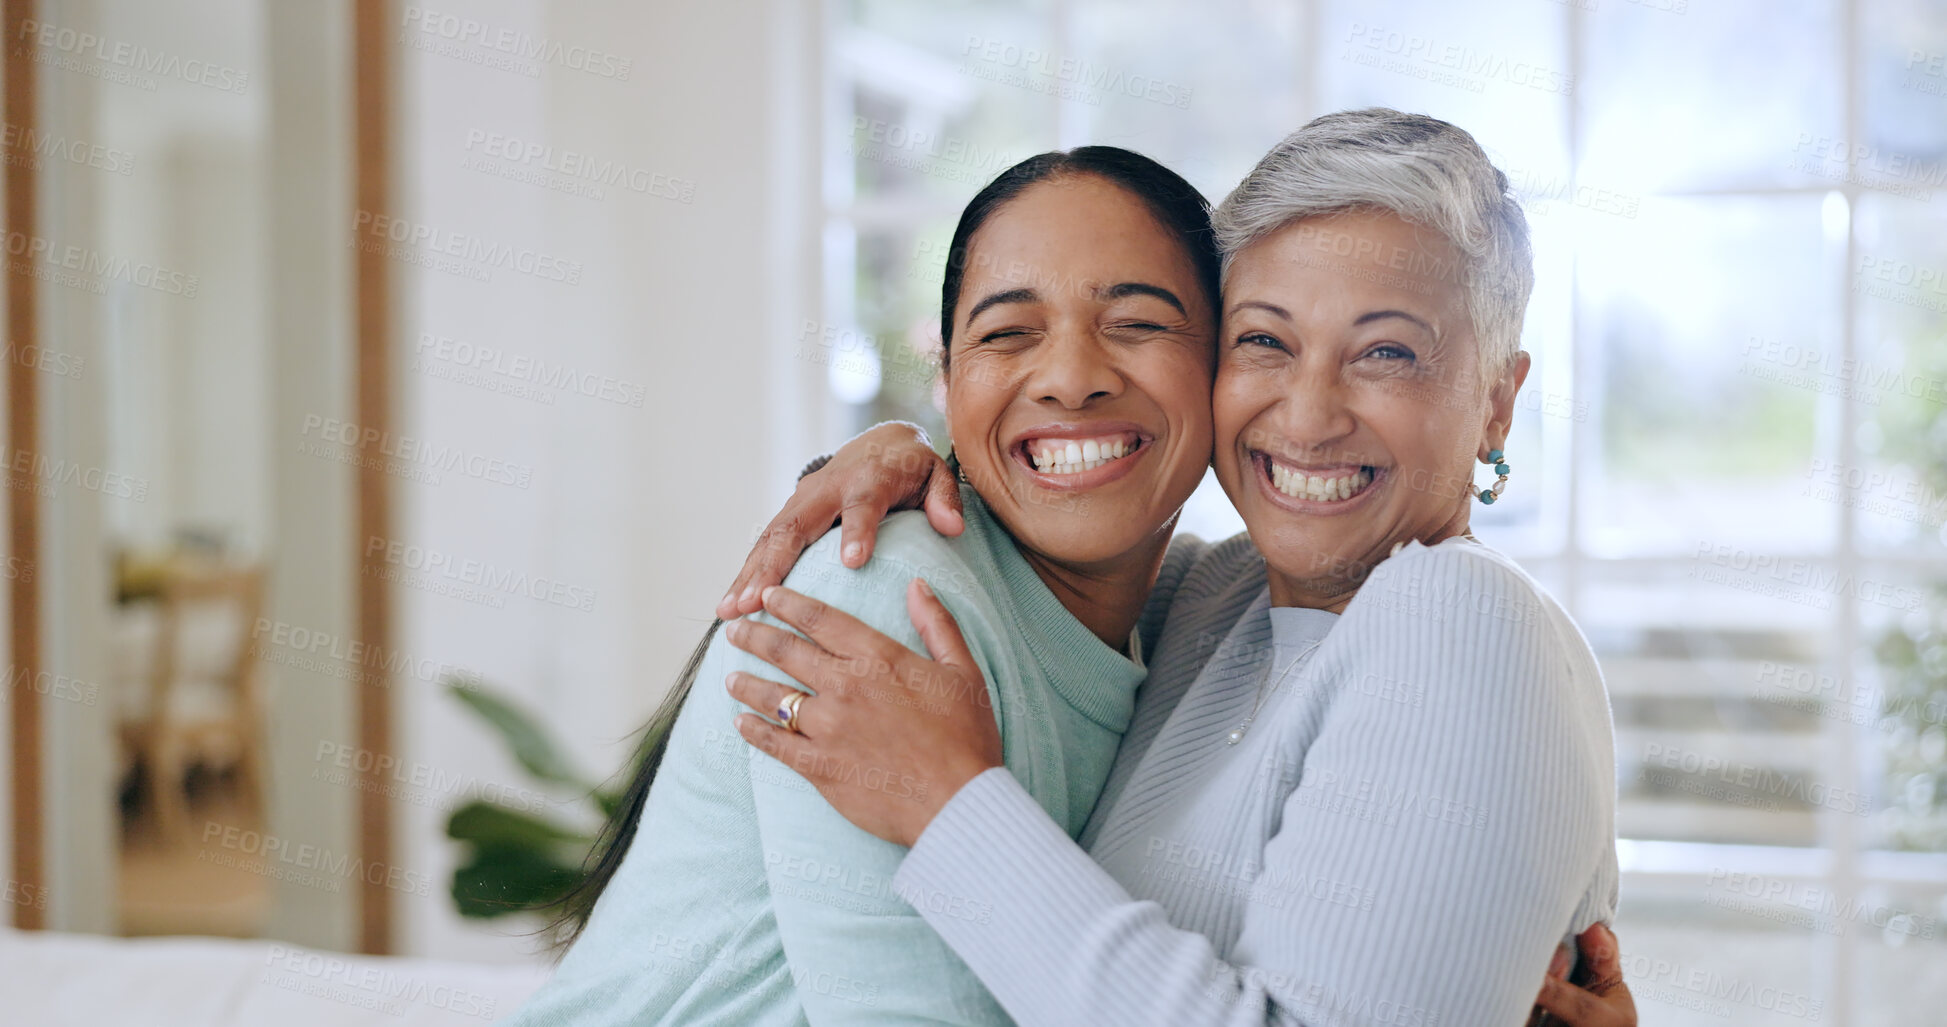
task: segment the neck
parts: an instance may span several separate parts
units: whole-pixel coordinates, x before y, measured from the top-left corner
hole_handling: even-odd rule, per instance
[[[1302,607],[1342,614],[1376,565],[1390,556],[1395,546],[1403,541],[1417,540],[1430,547],[1449,538],[1469,534],[1470,491],[1451,516],[1443,523],[1429,530],[1387,539],[1376,552],[1362,560],[1348,562],[1327,576],[1308,578],[1284,573],[1267,563],[1267,582],[1272,606]]]
[[[1020,546],[1020,554],[1063,606],[1094,635],[1119,653],[1125,650],[1164,560],[1173,522],[1136,549],[1107,561],[1081,565],[1062,562]]]

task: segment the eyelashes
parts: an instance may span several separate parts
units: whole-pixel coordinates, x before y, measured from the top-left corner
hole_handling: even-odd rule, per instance
[[[1368,346],[1348,363],[1356,365],[1370,360],[1386,366],[1392,371],[1402,371],[1406,368],[1417,366],[1419,362],[1418,356],[1409,346],[1391,341],[1385,341]],[[1238,335],[1233,343],[1233,350],[1253,350],[1291,354],[1290,348],[1281,340],[1267,332],[1253,331]]]

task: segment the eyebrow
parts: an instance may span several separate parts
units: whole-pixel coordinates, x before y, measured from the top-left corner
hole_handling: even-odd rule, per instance
[[[990,294],[973,305],[966,319],[969,324],[988,308],[1003,304],[1038,302],[1039,296],[1033,288],[1017,288]]]
[[[1292,320],[1290,313],[1286,309],[1265,301],[1251,300],[1237,302],[1231,309],[1230,313],[1234,315],[1240,311],[1247,309],[1258,309],[1268,312],[1281,319],[1288,321]]]
[[[1359,316],[1353,323],[1354,327],[1362,326],[1371,322],[1388,318],[1401,318],[1417,325],[1430,335],[1437,335],[1432,326],[1422,318],[1401,310],[1393,309],[1372,311]]]
[[[1186,307],[1175,294],[1162,287],[1140,282],[1124,282],[1109,286],[1098,288],[1095,293],[1100,299],[1111,300],[1138,295],[1151,296],[1172,305],[1181,316],[1188,316]]]
[[[1375,321],[1394,317],[1407,320],[1419,326],[1430,334],[1437,334],[1429,323],[1415,315],[1398,309],[1388,309],[1368,312],[1357,317],[1352,324],[1355,328]],[[1249,300],[1236,303],[1231,309],[1232,314],[1245,309],[1260,309],[1287,321],[1291,321],[1291,315],[1286,309],[1264,301]]]
[[[1096,287],[1092,294],[1098,299],[1106,301],[1140,295],[1153,297],[1168,303],[1182,316],[1188,316],[1186,307],[1174,293],[1163,287],[1141,282],[1123,282],[1112,285]],[[1005,304],[1038,302],[1041,297],[1033,288],[1021,287],[990,294],[973,305],[965,320],[970,324],[983,312],[991,307]]]

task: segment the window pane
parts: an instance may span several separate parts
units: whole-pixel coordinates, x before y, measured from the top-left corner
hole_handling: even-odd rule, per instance
[[[847,109],[832,127],[834,148],[853,166],[853,177],[828,184],[829,202],[894,198],[931,201],[956,208],[1005,167],[1053,145],[1053,110],[1044,70],[1048,62],[1047,15],[1040,4],[943,3],[920,5],[863,1],[854,4],[852,20],[838,28],[831,57]]]
[[[829,324],[820,327],[816,338],[800,339],[800,356],[825,367],[833,394],[852,408],[852,431],[889,418],[920,423],[943,446],[945,442],[944,422],[935,401],[939,334],[937,325],[944,254],[954,223],[931,219],[914,228],[853,232],[846,225],[833,226],[827,264],[835,274],[850,273],[834,279],[827,305]]]
[[[1516,182],[1529,177],[1546,179],[1560,176],[1566,168],[1565,121],[1568,100],[1579,87],[1568,69],[1564,29],[1567,8],[1553,4],[1455,4],[1414,0],[1379,2],[1321,0],[1318,6],[1317,68],[1320,111],[1382,105],[1444,118],[1472,132]]]
[[[1822,667],[1834,597],[1813,587],[1782,591],[1764,572],[1720,566],[1711,557],[1663,567],[1595,567],[1579,593],[1578,619],[1601,660],[1614,714],[1619,793],[1618,837],[1749,845],[1813,846],[1820,843],[1819,817],[1834,783],[1826,764],[1828,733],[1821,718],[1780,701],[1779,668]]]
[[[1769,883],[1770,877],[1750,872],[1733,855],[1711,866],[1711,856],[1697,875],[1671,879],[1628,878],[1615,927],[1622,942],[1623,972],[1644,1025],[1695,1027],[1730,1024],[1819,1024],[1840,1022],[1830,996],[1836,944],[1826,935],[1738,910],[1730,885],[1734,873],[1739,886],[1756,876]]]
[[[1758,552],[1818,552],[1831,545],[1836,521],[1834,505],[1806,497],[1805,471],[1815,456],[1830,456],[1816,429],[1821,384],[1797,374],[1805,353],[1836,353],[1839,262],[1844,251],[1825,226],[1824,201],[1817,195],[1703,199],[1645,198],[1638,219],[1590,218],[1580,239],[1578,277],[1595,387],[1590,425],[1595,436],[1578,456],[1582,519],[1589,550],[1604,555],[1688,555],[1728,542]]]
[[[1905,198],[1874,195],[1859,203],[1858,247],[1849,282],[1854,292],[1859,358],[1853,365],[1826,367],[1825,376],[1850,388],[1860,404],[1859,457],[1851,467],[1835,462],[1813,466],[1811,487],[1820,500],[1853,508],[1860,542],[1867,549],[1938,552],[1947,547],[1947,213]]]
[[[1075,6],[1071,31],[1077,53],[1070,79],[1081,89],[1065,110],[1073,140],[1127,147],[1157,158],[1185,176],[1214,202],[1221,200],[1274,143],[1300,126],[1305,114],[1300,105],[1304,47],[1297,5],[1256,0],[1225,0],[1195,5],[1149,0],[1132,3],[1084,0]]]
[[[1816,184],[1828,181],[1819,160],[1844,140],[1842,75],[1837,41],[1842,38],[1835,4],[1825,0],[1691,0],[1679,14],[1672,3],[1604,3],[1586,18],[1587,62],[1580,90],[1586,128],[1581,168],[1584,175],[1640,191]]]
[[[1880,565],[1866,576],[1886,579],[1890,584],[1872,597],[1879,601],[1861,604],[1862,639],[1871,656],[1858,671],[1856,687],[1837,690],[1858,695],[1851,705],[1864,708],[1858,733],[1863,760],[1873,783],[1876,815],[1869,842],[1875,847],[1910,852],[1947,853],[1947,587],[1902,573],[1897,566]],[[1947,871],[1947,861],[1935,866],[1936,871]]]
[[[1865,121],[1863,141],[1879,150],[1879,170],[1930,191],[1943,186],[1940,161],[1947,148],[1947,7],[1936,0],[1866,0],[1862,5],[1861,66]],[[1896,168],[1889,162],[1902,155],[1915,164]]]
[[[1852,918],[1864,943],[1855,964],[1856,972],[1853,1024],[1894,1024],[1913,1021],[1918,1010],[1947,1008],[1947,976],[1938,969],[1947,965],[1947,896],[1938,889],[1907,884],[1896,887],[1875,887],[1857,903],[1858,913]],[[1937,879],[1943,875],[1943,868],[1936,866],[1930,872]]]

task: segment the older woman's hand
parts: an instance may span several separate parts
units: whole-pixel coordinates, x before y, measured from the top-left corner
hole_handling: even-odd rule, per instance
[[[1572,980],[1565,981],[1553,966],[1537,999],[1536,1017],[1530,1024],[1557,1024],[1569,1027],[1635,1027],[1638,1021],[1632,995],[1623,979],[1617,938],[1607,925],[1598,922],[1576,938],[1581,957]]]
[[[851,569],[863,566],[871,554],[878,526],[890,510],[924,508],[935,531],[955,537],[964,529],[956,476],[932,449],[922,428],[905,422],[884,422],[851,439],[821,468],[801,479],[794,494],[766,527],[716,611],[718,618],[728,621],[759,609],[762,590],[782,582],[804,549],[825,534],[836,520],[842,525],[840,561]]]
[[[944,804],[967,782],[989,768],[1003,765],[1001,739],[986,684],[953,618],[923,580],[915,578],[906,594],[909,614],[933,659],[928,659],[834,607],[778,586],[761,593],[765,611],[803,632],[804,637],[768,624],[739,619],[725,629],[731,644],[775,666],[812,690],[799,707],[796,733],[747,712],[736,717],[736,728],[749,742],[804,776],[848,821],[877,836],[910,847]],[[795,691],[791,686],[738,672],[725,681],[731,695],[752,708],[769,712]]]
[[[985,770],[1003,765],[1001,740],[986,685],[952,617],[923,580],[914,579],[907,594],[908,612],[933,659],[928,659],[843,612],[781,586],[763,592],[763,609],[804,635],[744,619],[725,628],[730,643],[774,665],[812,690],[799,707],[796,733],[751,713],[739,714],[734,725],[749,742],[805,777],[849,822],[881,838],[910,847],[956,791]],[[1549,970],[1530,1024],[1565,1024],[1571,1027],[1635,1027],[1634,1001],[1622,979],[1615,936],[1598,923],[1576,939],[1582,955],[1572,984],[1561,979],[1568,964],[1564,953]],[[731,694],[749,707],[769,712],[797,688],[740,672],[725,681]]]

